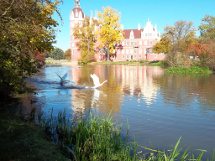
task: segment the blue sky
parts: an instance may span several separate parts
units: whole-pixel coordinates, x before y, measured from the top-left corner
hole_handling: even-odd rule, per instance
[[[198,29],[198,27],[201,23],[201,19],[207,14],[210,15],[215,16],[215,0],[80,0],[81,7],[85,14],[90,16],[92,10],[95,15],[95,10],[102,11],[102,7],[106,7],[109,6],[121,12],[121,21],[120,23],[124,25],[124,29],[136,29],[139,22],[142,29],[146,24],[148,17],[153,25],[157,24],[157,29],[162,33],[165,26],[168,24],[171,26],[173,25],[175,21],[182,20],[193,21],[195,27]],[[74,8],[74,0],[64,0],[64,3],[60,5],[60,12],[63,19],[63,23],[61,23],[59,17],[55,14],[53,18],[60,22],[57,28],[60,31],[56,33],[56,37],[57,43],[53,46],[63,49],[64,51],[70,48],[70,27],[69,18],[71,10]],[[200,34],[197,30],[197,36]]]

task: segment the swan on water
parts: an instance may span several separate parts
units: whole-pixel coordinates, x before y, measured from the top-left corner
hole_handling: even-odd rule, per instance
[[[75,85],[76,83],[73,81],[69,80],[65,80],[67,76],[67,73],[65,73],[63,77],[62,77],[56,73],[57,75],[60,79],[60,85],[62,85],[62,87],[65,83],[69,83],[70,82]]]
[[[97,88],[101,86],[106,82],[108,81],[106,79],[104,82],[100,83],[99,80],[98,76],[94,74],[92,74],[90,75],[93,80],[94,85],[95,86],[91,88]]]

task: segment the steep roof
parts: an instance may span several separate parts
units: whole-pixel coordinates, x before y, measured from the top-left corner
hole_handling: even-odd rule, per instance
[[[139,29],[141,30],[135,29],[127,29],[122,31],[124,32],[123,36],[125,39],[129,39],[130,35],[130,32],[133,31],[134,35],[135,40],[136,39],[141,38],[141,32],[145,29]]]

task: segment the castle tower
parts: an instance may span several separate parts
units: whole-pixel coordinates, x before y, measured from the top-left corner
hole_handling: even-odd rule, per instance
[[[80,52],[77,47],[77,45],[78,39],[77,41],[73,35],[74,30],[73,30],[75,26],[80,25],[82,25],[83,21],[84,21],[85,15],[82,9],[81,8],[80,4],[80,0],[74,0],[74,7],[71,12],[70,15],[70,32],[71,48],[71,61],[76,60],[80,58]]]

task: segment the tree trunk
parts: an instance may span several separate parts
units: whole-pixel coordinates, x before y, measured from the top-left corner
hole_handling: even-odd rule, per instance
[[[109,43],[107,43],[107,61],[110,61],[110,56]]]

